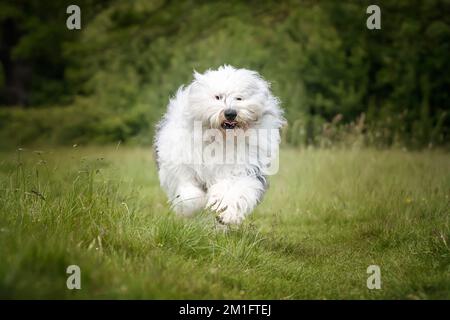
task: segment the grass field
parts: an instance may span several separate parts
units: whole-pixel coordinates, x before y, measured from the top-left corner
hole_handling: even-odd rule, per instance
[[[450,299],[450,154],[438,151],[417,152],[362,150],[347,151],[282,149],[279,174],[271,178],[271,187],[263,202],[241,228],[224,233],[215,229],[213,216],[205,212],[190,220],[176,218],[169,210],[165,196],[160,189],[151,150],[140,148],[95,148],[47,149],[36,151],[31,149],[0,153],[0,298],[128,298],[271,299],[398,299]],[[81,267],[82,290],[67,290],[66,285],[66,267],[72,263]],[[381,290],[369,290],[366,285],[368,265],[380,265],[382,284]]]

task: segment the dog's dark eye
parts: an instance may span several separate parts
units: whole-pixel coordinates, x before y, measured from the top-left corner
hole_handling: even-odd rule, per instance
[[[220,100],[220,96],[218,95],[216,95],[215,98],[216,100]]]
[[[237,97],[236,100],[241,101],[243,99],[241,97]]]

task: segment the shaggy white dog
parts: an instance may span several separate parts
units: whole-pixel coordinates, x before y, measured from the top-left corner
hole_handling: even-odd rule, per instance
[[[155,149],[161,186],[167,194],[175,212],[182,215],[190,215],[203,209],[209,209],[217,213],[217,220],[223,224],[240,224],[248,213],[259,203],[267,187],[267,175],[275,173],[278,168],[278,147],[280,140],[279,130],[285,122],[277,98],[272,95],[269,84],[256,72],[222,65],[218,70],[208,70],[204,74],[194,73],[194,81],[186,87],[179,87],[175,97],[170,100],[167,112],[158,126],[155,141]]]

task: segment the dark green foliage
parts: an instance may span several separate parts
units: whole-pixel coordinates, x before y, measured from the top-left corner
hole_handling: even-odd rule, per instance
[[[5,111],[0,117],[0,123],[20,129],[24,122],[12,123],[23,111],[28,122],[46,122],[44,131],[38,126],[32,129],[29,142],[47,134],[56,143],[126,141],[133,140],[150,142],[154,125],[163,112],[170,96],[181,84],[190,82],[193,69],[200,71],[226,64],[255,69],[272,82],[274,92],[281,98],[289,124],[284,136],[286,142],[296,145],[311,144],[325,146],[339,142],[373,144],[380,146],[403,145],[417,147],[447,143],[449,135],[450,120],[448,116],[450,79],[450,20],[446,14],[450,8],[449,0],[413,1],[383,1],[379,3],[382,13],[382,30],[367,30],[366,25],[368,1],[263,1],[111,1],[97,2],[85,0],[79,3],[82,13],[82,31],[68,31],[65,27],[65,3],[41,6],[36,3],[20,11],[20,2],[1,6],[2,40],[9,31],[4,21],[12,21],[20,27],[16,44],[10,46],[10,60],[30,68],[32,84],[22,83],[26,102],[34,106],[72,104],[59,110]],[[8,90],[8,76],[3,57],[0,72],[0,90]],[[18,132],[12,144],[23,143],[28,133]],[[60,126],[73,117],[80,120]],[[47,113],[55,114],[54,123],[47,117]],[[0,96],[0,103],[8,103],[6,96]],[[0,132],[10,132],[12,128],[2,128]]]

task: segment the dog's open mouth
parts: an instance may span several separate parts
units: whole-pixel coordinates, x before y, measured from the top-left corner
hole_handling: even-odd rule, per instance
[[[238,124],[238,122],[236,121],[232,121],[227,120],[223,121],[223,122],[221,126],[224,129],[231,129],[231,130],[236,128]]]

